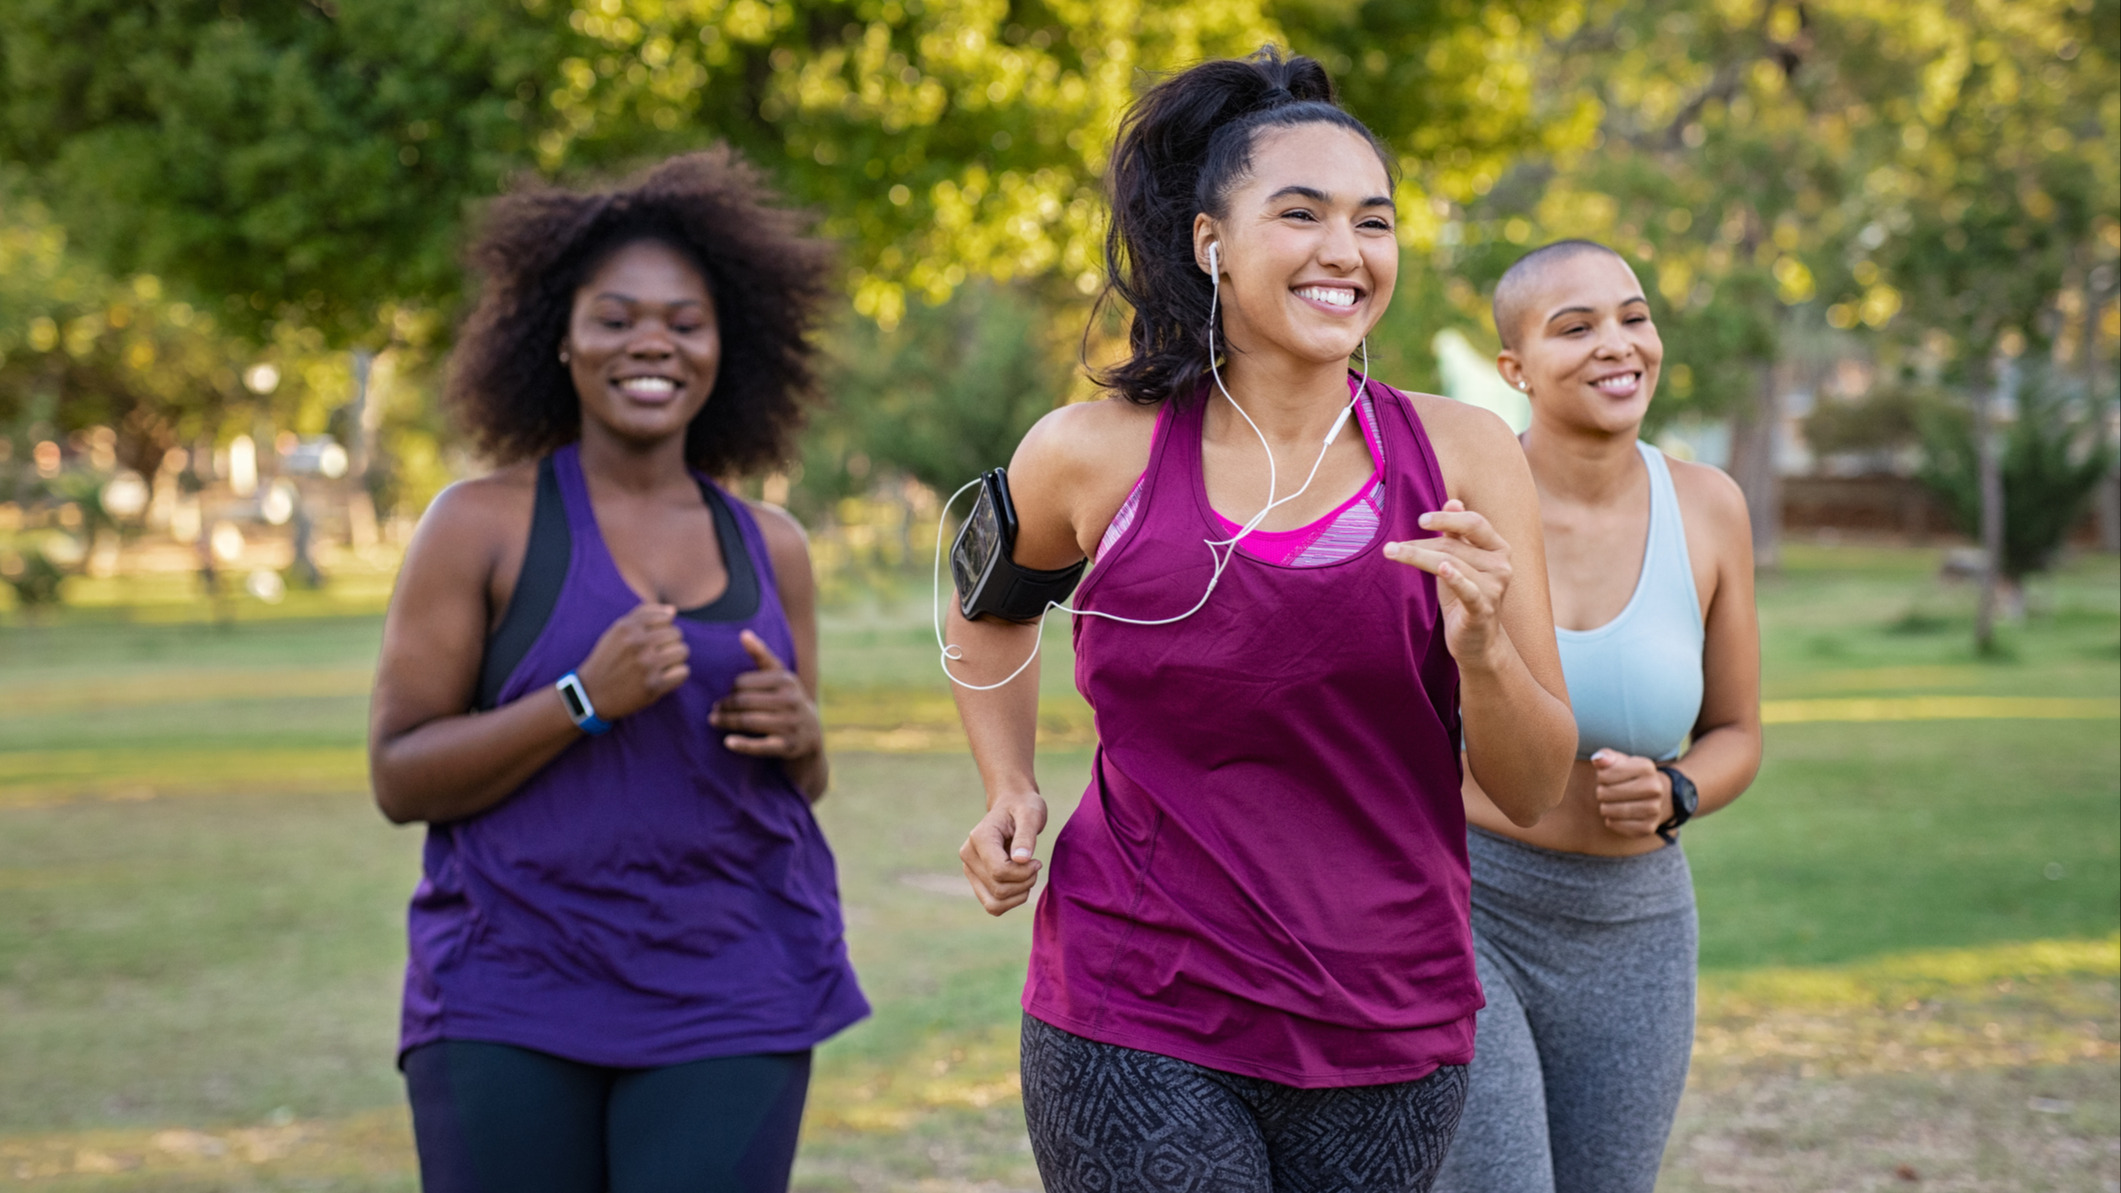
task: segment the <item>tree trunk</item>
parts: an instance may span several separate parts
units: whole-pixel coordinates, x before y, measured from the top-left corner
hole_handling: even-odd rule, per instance
[[[1994,629],[2002,592],[2005,498],[2002,482],[1996,420],[1997,411],[2009,398],[2009,388],[2015,381],[2015,364],[2006,358],[1995,362],[1991,387],[1974,387],[1974,434],[1981,505],[1980,524],[1984,560],[1975,631],[1977,649],[1984,654],[1994,651]]]
[[[2099,403],[2106,415],[2099,423],[2099,433],[2106,441],[2110,452],[2121,447],[2121,440],[2114,439],[2115,430],[2121,426],[2121,405],[2101,397],[2112,368],[2101,349],[2103,339],[2097,326],[2103,293],[2091,280],[2095,271],[2087,269],[2084,274],[2080,311],[2082,320],[2078,343],[2078,353],[2087,400]],[[2095,491],[2094,506],[2099,550],[2108,553],[2121,552],[2121,453],[2110,457],[2110,467]]]
[[[2109,553],[2121,552],[2121,471],[2110,469],[2100,484],[2096,500],[2097,521],[2100,550]]]
[[[1779,566],[1779,546],[1782,521],[1781,480],[1777,463],[1782,421],[1782,394],[1776,368],[1771,364],[1762,365],[1753,404],[1733,418],[1729,470],[1746,498],[1751,524],[1756,570],[1773,570]]]
[[[376,355],[364,348],[352,351],[352,368],[355,390],[350,402],[350,442],[344,445],[349,454],[348,474],[358,484],[365,484],[374,445],[375,412],[371,410],[370,385]]]

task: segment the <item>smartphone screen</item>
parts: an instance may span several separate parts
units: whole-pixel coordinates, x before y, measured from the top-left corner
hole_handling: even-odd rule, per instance
[[[982,577],[989,571],[991,562],[1002,549],[1002,537],[999,513],[992,500],[989,488],[983,484],[972,511],[960,533],[951,554],[952,571],[961,600],[970,595]]]

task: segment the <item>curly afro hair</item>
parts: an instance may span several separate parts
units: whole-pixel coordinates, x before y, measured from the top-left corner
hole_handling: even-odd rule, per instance
[[[455,415],[486,455],[502,465],[540,456],[580,437],[579,398],[557,351],[569,324],[575,293],[613,251],[640,240],[664,241],[698,265],[713,299],[723,353],[712,396],[686,430],[686,456],[692,467],[715,477],[732,477],[774,466],[788,456],[815,388],[811,339],[834,265],[830,246],[807,235],[809,217],[783,207],[759,171],[723,145],[666,161],[614,189],[586,192],[541,186],[502,196],[490,206],[468,259],[481,293],[454,350],[447,394]]]

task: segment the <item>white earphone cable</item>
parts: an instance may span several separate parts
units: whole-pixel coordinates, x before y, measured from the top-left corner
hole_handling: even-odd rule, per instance
[[[1362,342],[1363,368],[1354,394],[1341,409],[1301,487],[1286,497],[1276,498],[1277,468],[1272,447],[1263,431],[1228,390],[1220,374],[1215,348],[1215,321],[1219,308],[1219,250],[1212,243],[1209,248],[1211,281],[1211,306],[1207,327],[1210,367],[1217,389],[1256,434],[1266,454],[1269,468],[1269,499],[1231,538],[1202,540],[1216,562],[1204,592],[1194,606],[1174,616],[1156,619],[1138,619],[1096,610],[1079,609],[1058,601],[1048,601],[1038,617],[1033,649],[1023,662],[1004,679],[988,684],[973,684],[954,675],[948,664],[965,658],[962,648],[945,640],[942,629],[940,582],[943,539],[949,510],[959,497],[979,483],[976,479],[957,490],[942,506],[939,516],[932,600],[933,623],[944,673],[953,684],[971,691],[988,691],[1004,687],[1024,673],[1038,657],[1046,615],[1056,609],[1078,616],[1098,617],[1130,625],[1149,627],[1172,624],[1189,618],[1206,606],[1242,540],[1254,531],[1272,510],[1304,495],[1313,481],[1327,454],[1355,410],[1356,403],[1367,391],[1369,366],[1366,335]]]

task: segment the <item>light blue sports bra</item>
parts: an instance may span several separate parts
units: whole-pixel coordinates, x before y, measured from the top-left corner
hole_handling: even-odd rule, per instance
[[[1625,608],[1610,622],[1591,630],[1556,629],[1562,666],[1579,733],[1577,756],[1585,759],[1603,747],[1663,761],[1676,757],[1698,718],[1703,692],[1704,621],[1688,552],[1681,513],[1664,453],[1639,441],[1637,445],[1649,473],[1651,499],[1647,541],[1638,582]]]

